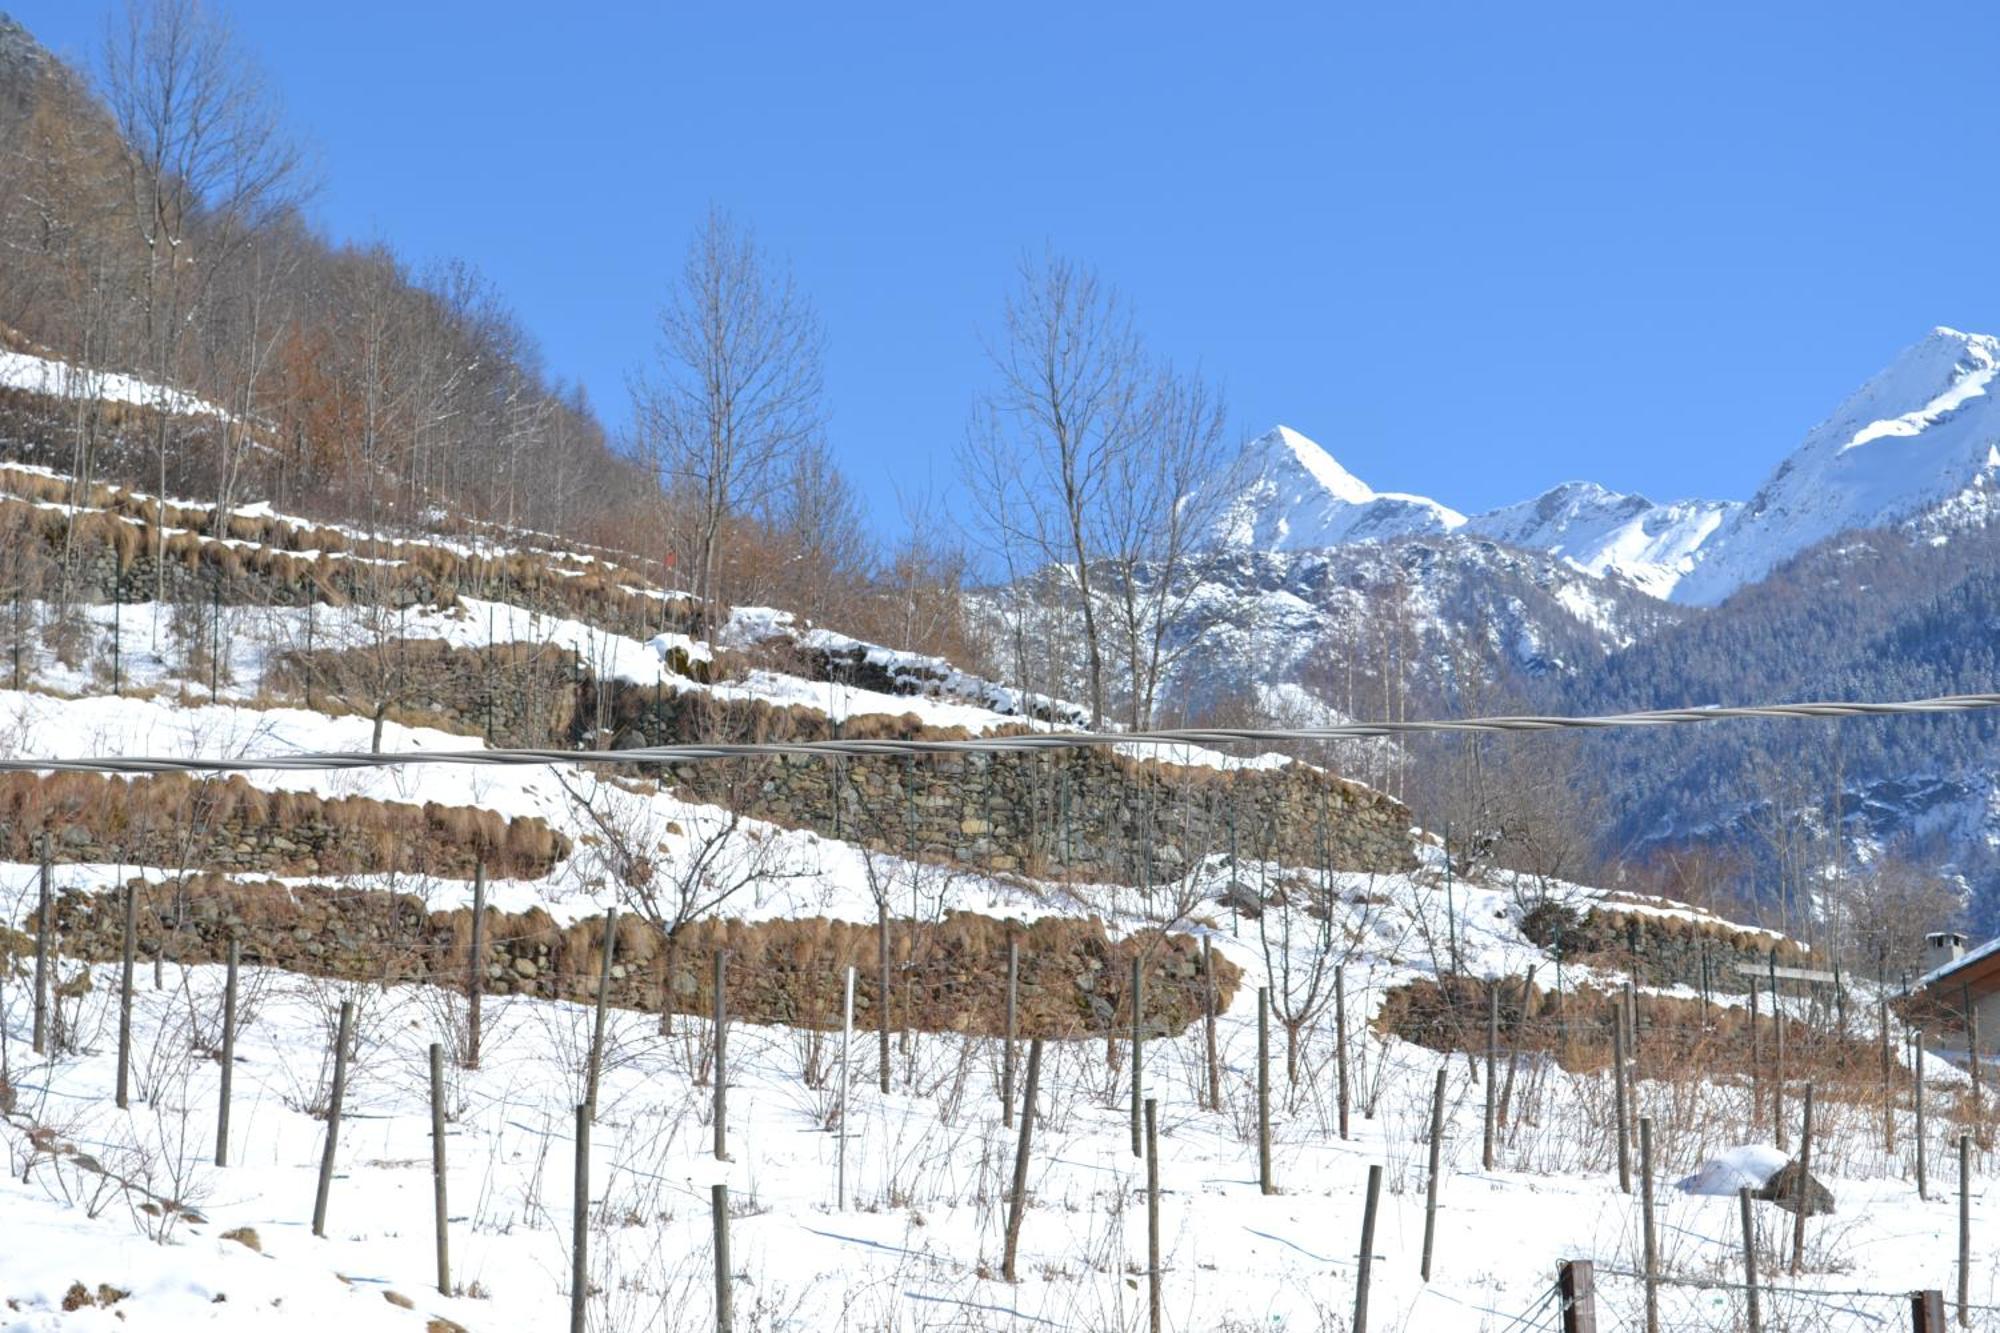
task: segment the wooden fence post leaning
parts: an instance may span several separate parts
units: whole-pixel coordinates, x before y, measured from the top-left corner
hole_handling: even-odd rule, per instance
[[[336,1157],[354,1015],[354,1002],[342,1001],[335,1044],[333,1080],[330,1097],[328,1117],[313,1214],[312,1234],[324,1238],[326,1217]]]

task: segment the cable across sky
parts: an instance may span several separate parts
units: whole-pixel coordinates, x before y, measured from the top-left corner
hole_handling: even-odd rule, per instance
[[[586,750],[539,748],[370,752],[307,752],[239,757],[116,756],[0,758],[0,772],[188,773],[192,774],[401,768],[422,765],[477,765],[502,766],[684,764],[721,760],[785,757],[933,757],[978,754],[1023,753],[1123,746],[1203,747],[1377,739],[1440,734],[1493,734],[1632,729],[1750,720],[1818,720],[1969,713],[2000,708],[2000,693],[1977,693],[1894,701],[1819,701],[1651,710],[1587,716],[1509,715],[1463,719],[1357,722],[1317,728],[1190,728],[1125,732],[1031,731],[952,739],[832,739],[812,741],[723,742]]]

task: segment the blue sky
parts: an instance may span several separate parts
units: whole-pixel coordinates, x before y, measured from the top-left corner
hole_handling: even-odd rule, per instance
[[[317,219],[336,238],[387,238],[412,258],[462,254],[495,279],[542,342],[551,371],[581,380],[614,425],[625,417],[625,373],[647,353],[655,297],[711,200],[750,222],[793,266],[827,323],[833,444],[882,521],[893,523],[896,487],[953,482],[953,452],[985,370],[979,332],[993,323],[1016,256],[1047,244],[1095,264],[1131,297],[1155,346],[1224,380],[1243,434],[1281,420],[1319,439],[1362,479],[1477,511],[1577,476],[1655,496],[1744,495],[1842,396],[1935,323],[2000,332],[2000,270],[1991,247],[2000,196],[1990,134],[2000,6],[1983,4],[1329,4],[1302,6],[536,4],[238,1],[234,18],[323,164]],[[111,5],[96,0],[0,0],[61,53],[91,55]]]

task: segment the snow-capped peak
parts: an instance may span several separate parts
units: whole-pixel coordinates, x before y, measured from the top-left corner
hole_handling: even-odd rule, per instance
[[[1946,524],[1981,521],[1990,515],[2000,471],[2000,403],[1991,391],[2000,371],[2000,339],[1940,326],[1903,352],[1852,395],[1773,472],[1749,503],[1717,532],[1694,572],[1675,590],[1675,600],[1709,605],[1760,579],[1785,560],[1843,531],[1935,516]]]
[[[1466,522],[1462,514],[1426,497],[1374,490],[1338,463],[1327,450],[1299,432],[1281,425],[1246,443],[1236,467],[1225,474],[1233,489],[1222,505],[1217,537],[1228,547],[1261,551],[1298,551],[1360,541],[1449,532]]]
[[[1365,504],[1377,497],[1374,491],[1340,464],[1323,446],[1287,426],[1280,425],[1252,443],[1251,449],[1277,454],[1285,453],[1330,495],[1351,504]]]
[[[1686,500],[1659,505],[1641,495],[1615,492],[1591,481],[1565,482],[1537,498],[1477,515],[1468,522],[1467,531],[1525,549],[1550,553],[1591,574],[1621,576],[1655,597],[1666,598],[1695,564],[1702,546],[1741,504],[1728,501]]]

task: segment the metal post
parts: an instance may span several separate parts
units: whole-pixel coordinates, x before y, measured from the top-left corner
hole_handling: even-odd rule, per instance
[[[449,1257],[445,1115],[444,1061],[442,1044],[433,1042],[429,1048],[432,1134],[433,1142],[432,1165],[433,1170],[435,1241],[438,1291],[447,1298],[452,1294]]]
[[[727,1065],[726,1060],[727,1026],[726,993],[726,953],[718,943],[713,970],[713,1146],[715,1160],[727,1160],[726,1117]]]
[[[1432,1104],[1425,1209],[1425,1222],[1421,1260],[1421,1276],[1426,1283],[1431,1279],[1438,1189],[1441,1160],[1441,1145],[1446,1088],[1447,1069],[1441,1064],[1436,1073]]]
[[[1654,1172],[1652,1150],[1652,1119],[1643,1116],[1640,1120],[1641,1186],[1645,1296],[1645,1333],[1659,1333],[1658,1304],[1658,1258],[1654,1208]]]
[[[1383,1167],[1379,1164],[1371,1164],[1369,1168],[1356,1285],[1355,1313],[1352,1323],[1352,1333],[1366,1333],[1375,1234]]]
[[[119,1007],[119,1024],[115,1099],[118,1109],[128,1109],[132,1030],[132,1013],[136,941],[137,909],[137,880],[127,882],[124,892]]]
[[[837,1148],[837,1209],[843,1212],[847,1206],[846,1172],[847,1156],[849,1068],[851,1060],[853,1039],[853,1017],[856,970],[851,964],[846,970],[843,1015],[843,1042],[840,1067],[838,1114],[839,1134]]]
[[[215,1163],[219,1168],[228,1166],[229,1127],[232,1095],[240,955],[240,942],[233,938],[228,943],[223,1022],[221,1036],[221,1062]]]
[[[605,913],[601,947],[601,963],[595,1010],[592,1045],[590,1049],[585,1098],[594,1122],[597,1112],[599,1087],[606,1042],[608,995],[611,982],[617,934],[618,912],[613,906]]]
[[[589,1218],[591,1109],[588,1104],[579,1104],[575,1110],[575,1153],[572,1208],[572,1252],[570,1316],[570,1333],[586,1333],[586,1307],[588,1295],[588,1234]]]
[[[1019,1119],[1019,1131],[1004,1242],[1003,1276],[1010,1284],[1018,1280],[1016,1268],[1019,1235],[1023,1217],[1030,1158],[1032,1131],[1036,1110],[1043,1038],[1037,1036],[1030,1040],[1025,1094]]]
[[[468,1012],[464,1068],[475,1070],[479,1068],[482,1033],[482,1001],[486,976],[485,919],[486,885],[483,861],[475,864],[471,934],[467,980]]]
[[[1335,966],[1334,978],[1338,1131],[1340,1139],[1347,1140],[1350,1130],[1350,1106],[1351,1100],[1347,1022],[1344,980],[1344,964]]]
[[[313,1215],[312,1234],[325,1237],[325,1219],[336,1158],[338,1137],[343,1104],[355,1005],[351,1001],[342,1001],[335,1047],[333,1081]]]
[[[1269,1195],[1276,1193],[1273,1178],[1270,1121],[1269,1038],[1269,1002],[1267,989],[1260,987],[1258,991],[1258,1065],[1257,1069],[1259,1178],[1261,1193]]]

